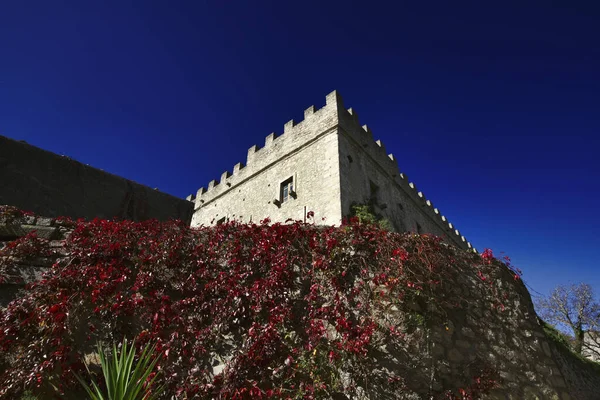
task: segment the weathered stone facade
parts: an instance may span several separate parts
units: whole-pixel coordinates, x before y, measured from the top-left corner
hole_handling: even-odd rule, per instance
[[[264,147],[253,146],[249,149],[246,164],[238,163],[231,172],[225,171],[220,178],[199,189],[196,196],[188,196],[196,202],[191,226],[209,225],[226,220],[259,221],[268,217],[274,222],[284,222],[289,219],[304,220],[308,211],[314,212],[314,221],[323,224],[340,224],[350,213],[354,204],[371,204],[379,215],[390,221],[395,230],[434,234],[461,248],[472,248],[461,234],[399,170],[394,156],[387,154],[383,143],[374,140],[371,132],[366,125],[361,126],[355,111],[345,108],[341,96],[335,91],[326,96],[326,105],[318,110],[313,105],[304,111],[304,121],[296,123],[292,120],[285,124],[283,135],[273,133],[266,137]],[[287,198],[282,187],[288,182],[293,182],[293,192]]]
[[[0,307],[5,306],[17,296],[18,292],[24,288],[27,284],[39,280],[44,272],[52,266],[56,260],[64,255],[62,250],[64,241],[72,230],[71,225],[56,219],[32,215],[12,217],[6,213],[2,213],[2,210],[6,211],[6,207],[0,205],[0,274],[5,273],[8,279],[0,279]],[[12,258],[5,255],[3,250],[11,241],[34,232],[38,238],[49,240],[49,246],[52,251],[47,257]]]

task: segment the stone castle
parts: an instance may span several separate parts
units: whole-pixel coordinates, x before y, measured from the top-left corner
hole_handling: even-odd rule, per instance
[[[374,140],[371,130],[365,125],[361,126],[356,112],[345,108],[341,96],[335,91],[326,96],[326,105],[318,110],[313,105],[304,111],[304,121],[296,123],[292,120],[285,124],[282,135],[272,133],[266,137],[264,146],[252,146],[248,151],[246,163],[239,163],[203,188],[184,200],[90,166],[72,159],[0,135],[0,204],[13,205],[48,217],[69,216],[75,218],[122,218],[136,220],[155,218],[160,220],[177,219],[191,222],[191,226],[208,225],[229,220],[258,222],[267,217],[274,222],[284,222],[289,219],[306,220],[308,212],[314,212],[313,222],[325,224],[339,224],[351,214],[353,205],[371,205],[375,214],[389,221],[395,231],[434,234],[463,249],[474,249],[460,233],[399,169],[395,157],[387,153],[382,141]]]
[[[318,110],[313,105],[304,111],[304,120],[297,123],[292,120],[286,123],[282,135],[272,133],[266,137],[264,147],[253,145],[248,151],[246,163],[237,163],[231,172],[225,171],[220,178],[199,189],[196,196],[187,196],[195,204],[191,226],[207,225],[232,220],[257,222],[268,217],[273,222],[284,222],[289,219],[306,220],[307,212],[313,211],[316,223],[337,224],[352,213],[352,205],[367,204],[372,206],[376,214],[388,220],[396,231],[434,234],[463,249],[472,249],[471,245],[398,168],[396,157],[387,153],[383,142],[374,139],[371,130],[365,125],[360,125],[357,113],[352,109],[346,109],[339,93],[335,91],[326,96],[326,105]]]
[[[15,219],[0,215],[0,252],[13,241],[34,231],[62,257],[62,245],[71,230],[52,217],[126,219],[138,221],[150,219],[180,219],[193,226],[206,225],[232,220],[257,222],[267,217],[276,222],[285,222],[288,218],[304,220],[312,210],[315,223],[338,224],[349,215],[354,204],[369,204],[398,231],[434,234],[461,248],[474,250],[462,235],[399,170],[394,157],[387,154],[382,143],[374,140],[369,129],[359,124],[357,114],[351,109],[346,109],[338,92],[327,95],[326,105],[319,109],[307,108],[303,122],[285,124],[283,135],[269,134],[263,147],[250,147],[246,164],[239,163],[229,172],[185,200],[25,143],[0,136],[0,205],[12,205],[38,214]],[[600,389],[597,367],[584,362],[546,333],[537,317],[530,295],[522,281],[506,268],[497,268],[492,280],[482,281],[474,269],[458,276],[459,280],[447,287],[452,291],[440,296],[453,296],[464,305],[462,310],[447,314],[445,323],[432,330],[430,353],[439,373],[449,377],[468,371],[476,357],[482,357],[498,370],[500,386],[482,399],[498,400],[533,399],[580,400],[597,400]],[[26,283],[36,281],[57,259],[50,258],[10,259],[16,279],[0,282],[0,308],[4,307],[20,293]],[[502,302],[509,307],[498,312],[495,295],[490,298],[489,283],[495,281],[505,296]]]

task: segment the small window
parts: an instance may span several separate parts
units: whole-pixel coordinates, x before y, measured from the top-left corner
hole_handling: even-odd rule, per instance
[[[398,206],[399,210],[403,211],[404,209],[403,205],[400,203],[398,203]]]
[[[290,199],[291,197],[295,198],[294,186],[293,177],[291,177],[283,181],[280,185],[280,203],[284,203]]]
[[[369,184],[370,194],[369,202],[373,204],[373,205],[377,205],[379,202],[378,196],[379,188],[373,181],[369,180]]]
[[[353,158],[349,155],[348,154],[347,158],[350,164],[351,163],[353,162]]]
[[[226,217],[224,217],[220,218],[219,220],[217,220],[216,224],[218,225],[222,224],[226,222]]]
[[[371,197],[375,197],[377,194],[379,190],[379,186],[374,183],[373,181],[369,180],[369,185],[370,189]]]

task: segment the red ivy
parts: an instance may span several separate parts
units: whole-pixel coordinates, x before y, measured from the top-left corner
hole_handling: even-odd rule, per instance
[[[404,300],[422,291],[430,291],[459,272],[451,265],[485,265],[491,263],[491,251],[479,256],[456,250],[431,237],[386,232],[371,225],[353,222],[341,227],[320,227],[299,222],[269,225],[266,219],[260,225],[229,223],[207,228],[191,229],[179,222],[166,223],[95,220],[88,222],[63,219],[59,222],[75,227],[64,247],[65,256],[21,297],[0,313],[0,398],[18,398],[24,387],[41,394],[53,392],[54,385],[67,394],[79,388],[72,372],[82,372],[84,356],[93,351],[96,341],[119,342],[124,335],[142,346],[152,341],[161,355],[159,382],[166,385],[166,394],[202,398],[323,398],[339,392],[351,396],[364,381],[400,390],[404,378],[394,371],[386,371],[380,376],[370,376],[374,366],[371,354],[382,341],[402,342],[407,337],[402,327],[394,326],[377,317],[387,303],[402,305]],[[49,244],[31,235],[12,243],[1,255],[37,256],[49,254]],[[339,380],[339,370],[353,368],[350,383]],[[440,306],[449,306],[455,300],[439,296]]]

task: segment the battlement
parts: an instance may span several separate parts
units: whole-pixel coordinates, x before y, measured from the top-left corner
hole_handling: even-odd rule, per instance
[[[273,132],[266,136],[263,146],[253,145],[248,149],[246,163],[239,163],[234,166],[232,172],[226,171],[222,173],[220,179],[210,181],[207,188],[201,186],[196,195],[196,210],[230,190],[235,186],[256,174],[270,165],[318,139],[325,134],[330,133],[337,125],[339,111],[343,109],[343,102],[340,95],[334,90],[326,98],[326,104],[320,108],[313,106],[308,107],[304,112],[304,119],[298,122],[291,120],[284,124],[282,134]]]
[[[352,108],[346,109],[342,98],[336,90],[327,95],[325,105],[319,109],[312,105],[304,111],[304,119],[298,122],[291,120],[284,124],[282,133],[273,132],[266,136],[263,145],[253,145],[248,149],[246,163],[237,163],[232,170],[223,172],[219,179],[210,181],[207,186],[199,189],[195,197],[195,211],[204,207],[277,162],[283,160],[315,142],[327,134],[334,133],[346,136],[360,147],[407,195],[412,201],[454,241],[476,251],[464,237],[416,187],[399,168],[397,161],[393,154],[388,154],[384,143],[380,140],[375,140],[371,129],[366,125],[361,125],[356,111]]]
[[[394,182],[403,189],[403,190],[428,216],[432,220],[451,238],[476,252],[476,250],[454,226],[447,219],[432,203],[422,192],[418,190],[415,184],[409,181],[408,177],[400,170],[396,159],[393,154],[388,154],[384,144],[380,139],[375,140],[371,129],[366,125],[361,125],[359,119],[357,112],[351,108],[340,112],[340,133],[345,134],[362,148],[380,167],[384,172],[393,178]]]

